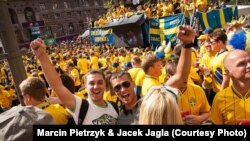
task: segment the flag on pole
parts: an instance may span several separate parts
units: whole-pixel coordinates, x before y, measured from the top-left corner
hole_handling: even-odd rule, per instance
[[[167,44],[170,40],[173,43],[175,43],[177,38],[176,37],[177,32],[178,30],[178,26],[182,25],[184,22],[183,17],[185,15],[181,14],[175,14],[177,15],[173,15],[157,19],[150,19],[149,30],[150,39],[150,44],[154,45],[156,48],[156,46],[160,46],[163,41],[165,40]]]
[[[212,27],[213,29],[222,28],[228,23],[232,21],[234,19],[238,19],[238,7],[236,6],[232,6],[234,7],[229,7],[217,9],[215,9],[205,13],[201,12],[197,12],[197,16],[199,20],[201,26],[203,30],[204,30],[209,27]]]

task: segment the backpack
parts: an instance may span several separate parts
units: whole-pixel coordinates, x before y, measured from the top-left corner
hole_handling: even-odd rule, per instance
[[[83,122],[87,113],[89,106],[89,102],[86,100],[82,100],[82,105],[81,103],[80,111],[78,119],[78,121],[77,125],[82,125]],[[118,115],[119,115],[119,108],[118,110],[117,104],[111,101],[106,101],[108,102],[113,106]],[[68,124],[69,122],[72,126],[72,124],[77,124],[74,122],[72,122],[73,118],[70,118]]]
[[[33,130],[32,126],[35,125],[47,125],[54,124],[54,121],[51,115],[41,109],[31,106],[23,106],[20,105],[13,107],[10,109],[1,114],[0,115],[0,140],[5,141],[3,140],[27,141],[31,141],[33,136]]]

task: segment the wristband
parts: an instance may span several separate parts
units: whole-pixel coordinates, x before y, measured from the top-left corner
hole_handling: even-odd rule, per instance
[[[183,46],[185,48],[190,48],[194,47],[194,43],[193,42],[185,45],[184,43]]]

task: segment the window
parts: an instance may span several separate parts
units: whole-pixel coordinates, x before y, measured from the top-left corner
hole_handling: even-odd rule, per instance
[[[77,14],[80,18],[81,16],[81,11],[77,11]]]
[[[28,22],[35,21],[36,21],[34,12],[32,8],[28,7],[24,9],[24,11],[25,17]]]
[[[91,11],[90,10],[86,10],[85,13],[85,15],[91,15]]]
[[[94,1],[94,5],[97,6],[103,6],[103,3],[100,1]],[[109,2],[110,2],[110,1],[109,0]],[[112,1],[111,0],[111,2],[112,2]]]
[[[52,37],[52,31],[50,26],[49,26],[45,28],[45,34],[48,38],[51,37]]]
[[[69,32],[69,33],[73,33],[74,31],[74,25],[71,23],[70,22],[68,26]]]
[[[61,15],[59,13],[55,13],[55,19],[59,19]]]
[[[64,29],[62,24],[61,23],[58,27],[58,32],[59,36],[63,35],[64,33]]]
[[[80,0],[75,0],[76,7],[80,7]]]
[[[47,14],[43,14],[43,18],[46,19],[50,18],[49,17],[49,15]]]
[[[90,4],[89,0],[82,0],[82,5],[85,6],[90,6]]]
[[[65,0],[63,3],[65,8],[69,8],[68,4]]]
[[[84,28],[84,23],[81,19],[81,21],[79,21],[79,27],[82,31]]]
[[[44,3],[40,3],[39,8],[40,6],[40,10],[45,10],[46,8],[45,9],[45,4]]]
[[[57,3],[53,3],[53,7],[52,8],[53,10],[58,9],[58,4]]]
[[[76,6],[76,5],[75,1],[71,0],[70,3],[70,8],[75,8]]]
[[[71,12],[67,12],[67,17],[70,18],[71,18]]]

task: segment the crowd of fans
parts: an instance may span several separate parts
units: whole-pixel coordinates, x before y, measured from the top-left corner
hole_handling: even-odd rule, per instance
[[[219,1],[208,3],[207,0],[197,0],[196,2],[191,0],[179,0],[181,1],[175,0],[164,0],[162,1],[158,1],[156,4],[146,3],[142,5],[129,6],[125,6],[123,2],[122,2],[117,6],[112,5],[108,10],[106,14],[102,16],[99,16],[95,21],[93,26],[96,27],[101,27],[105,26],[106,23],[119,21],[118,20],[120,19],[130,17],[134,15],[144,13],[146,14],[146,18],[150,19],[151,18],[158,18],[167,16],[180,13],[184,13],[185,17],[188,18],[194,13],[195,8],[198,8],[195,10],[202,12],[207,12],[214,9],[217,9],[226,7],[225,2],[223,1],[217,2]]]
[[[141,48],[134,47],[129,49],[124,47],[117,47],[113,45],[91,45],[84,41],[78,39],[73,42],[65,42],[59,43],[53,46],[46,47],[41,39],[34,40],[30,46],[31,48],[27,54],[22,57],[26,70],[28,78],[20,84],[23,100],[26,105],[32,105],[44,110],[51,114],[56,124],[170,124],[185,124],[189,125],[212,124],[249,124],[250,116],[249,104],[250,86],[250,51],[249,42],[250,38],[248,17],[243,17],[238,21],[233,21],[226,26],[225,29],[219,30],[208,28],[197,38],[198,42],[198,47],[194,47],[193,43],[196,33],[190,26],[180,26],[177,37],[183,43],[176,45],[172,48],[168,46],[164,45],[155,50],[149,47]],[[0,85],[0,102],[1,112],[7,111],[13,106],[18,104],[13,82],[7,61],[1,62]],[[179,2],[173,3],[169,1],[155,5],[148,5],[138,6],[137,12],[144,12],[150,17],[157,17],[164,16],[175,13],[172,6]],[[130,16],[135,13],[122,5],[119,7],[111,8],[107,15],[112,19],[123,16]],[[246,44],[234,44],[233,39],[240,32],[246,34],[246,38],[239,38]],[[103,26],[102,22],[98,22],[97,26]],[[192,5],[184,3],[187,7]],[[171,10],[166,10],[170,7]]]

